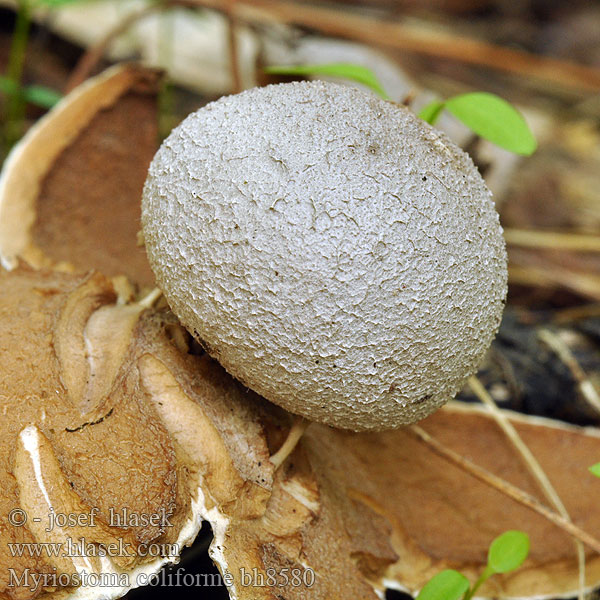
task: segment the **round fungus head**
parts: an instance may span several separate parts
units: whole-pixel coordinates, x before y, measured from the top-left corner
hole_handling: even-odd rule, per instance
[[[455,395],[477,369],[499,326],[507,287],[506,254],[499,219],[487,187],[468,156],[444,136],[400,106],[348,87],[318,81],[260,87],[216,101],[188,117],[165,141],[151,164],[143,195],[142,222],[147,251],[159,285],[180,321],[234,377],[272,402],[315,421],[358,431],[393,428],[422,419]]]

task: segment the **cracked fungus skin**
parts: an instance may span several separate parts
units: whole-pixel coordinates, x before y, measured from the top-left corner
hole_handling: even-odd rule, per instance
[[[488,190],[470,158],[444,136],[401,107],[352,88],[321,82],[303,82],[258,88],[214,102],[187,118],[165,141],[152,162],[144,189],[142,219],[147,251],[158,282],[178,318],[234,377],[272,402],[315,421],[356,431],[394,428],[424,418],[456,394],[477,369],[499,326],[507,287],[506,253],[499,220]]]

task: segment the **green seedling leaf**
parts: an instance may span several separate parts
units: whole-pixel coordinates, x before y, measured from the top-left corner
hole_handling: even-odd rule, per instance
[[[390,99],[376,76],[371,70],[364,66],[348,63],[333,63],[329,64],[287,66],[271,66],[265,68],[265,72],[272,74],[285,75],[293,76],[322,75],[342,78],[358,82],[369,87],[384,99],[389,100]]]
[[[0,92],[9,95],[21,94],[25,101],[46,109],[52,108],[62,97],[60,93],[50,88],[43,86],[34,85],[21,88],[11,79],[4,76],[0,76]]]
[[[432,125],[434,125],[438,118],[441,113],[445,107],[445,103],[441,101],[434,100],[421,109],[418,115],[421,119]]]
[[[523,117],[513,106],[503,99],[493,94],[484,92],[477,92],[459,95],[448,99],[445,104],[447,110],[480,136],[499,146],[517,154],[530,155],[534,152],[537,146],[536,140]]]
[[[589,471],[595,476],[600,478],[600,463],[597,463],[589,467]]]
[[[493,540],[489,548],[488,555],[488,567],[495,573],[506,573],[514,570],[520,567],[528,556],[530,545],[530,541],[528,535],[518,530],[511,530],[502,534]]]
[[[31,86],[27,86],[24,90],[24,96],[26,101],[43,108],[50,109],[62,98],[61,94],[55,90],[44,86],[33,85]]]
[[[416,600],[459,600],[469,589],[470,584],[467,578],[460,573],[454,570],[444,570],[433,577],[421,590],[418,595]]]

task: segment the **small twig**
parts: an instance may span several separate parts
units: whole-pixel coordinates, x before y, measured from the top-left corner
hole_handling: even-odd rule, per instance
[[[471,376],[468,383],[472,390],[483,404],[487,406],[496,422],[516,449],[546,497],[562,517],[572,523],[572,520],[565,506],[548,477],[546,473],[507,417],[499,408],[491,396],[476,376]],[[585,552],[581,541],[574,539],[579,567],[579,599],[583,600],[585,593]]]
[[[277,0],[237,0],[230,15],[239,22],[254,23],[266,23],[274,21],[313,28],[328,35],[352,39],[361,42],[430,56],[488,67],[522,76],[588,91],[600,91],[600,70],[589,66],[494,45],[483,41],[427,31],[423,28],[406,23],[363,15],[328,7],[306,6],[301,3]],[[174,6],[201,7],[225,13],[231,0],[168,0],[160,5],[152,5],[128,16],[102,40],[86,52],[69,81],[68,90],[85,79],[100,59],[111,42],[140,18],[153,11]]]
[[[533,248],[546,248],[577,251],[584,252],[600,252],[600,236],[584,234],[529,230],[508,228],[504,230],[504,235],[506,242],[510,245]]]
[[[600,277],[595,274],[571,271],[554,265],[550,268],[535,266],[524,266],[518,264],[518,260],[513,257],[512,264],[509,265],[509,283],[520,284],[531,286],[548,287],[555,287],[562,286],[594,301],[600,301]]]
[[[553,350],[562,362],[568,367],[578,386],[579,391],[589,404],[594,408],[596,412],[600,413],[600,395],[592,382],[580,365],[570,349],[560,338],[548,329],[542,329],[538,331],[538,338]]]
[[[279,468],[287,458],[293,451],[310,423],[311,422],[299,416],[296,416],[284,442],[277,452],[269,458],[271,462],[275,467],[275,469]]]
[[[235,13],[235,4],[236,0],[229,0],[227,6],[226,12],[227,20],[227,38],[230,64],[230,68],[232,80],[232,93],[237,94],[243,90],[243,86],[239,61],[239,54]]]
[[[578,565],[579,567],[578,595],[578,600],[585,600],[586,594],[585,587],[586,589],[586,565],[585,548],[582,542],[578,540],[574,540],[576,545]]]
[[[436,454],[498,491],[539,514],[567,533],[576,538],[600,554],[600,541],[589,534],[557,513],[545,506],[533,496],[467,459],[438,441],[417,425],[412,425],[406,429]]]
[[[241,20],[255,22],[276,21],[313,28],[326,34],[351,39],[372,45],[397,49],[402,51],[478,65],[538,80],[553,82],[559,85],[593,91],[600,91],[600,70],[593,67],[499,46],[483,41],[446,34],[396,20],[369,16],[351,11],[296,2],[277,0],[238,0],[236,8],[237,15]],[[197,4],[212,8],[222,5],[223,0],[197,0]]]
[[[115,27],[110,30],[95,44],[89,47],[82,56],[71,73],[64,89],[65,94],[69,92],[88,78],[113,42],[120,36],[128,31],[130,27],[138,21],[154,12],[162,10],[166,7],[162,4],[152,4],[139,10],[126,15]]]
[[[11,45],[6,73],[8,78],[14,86],[14,93],[9,95],[7,102],[7,108],[4,127],[4,141],[7,152],[17,140],[22,136],[25,122],[26,105],[23,95],[22,83],[25,59],[31,24],[30,7],[28,2],[19,2],[16,9],[16,20]]]
[[[489,408],[491,415],[510,441],[518,451],[526,465],[536,480],[539,485],[541,490],[562,516],[568,519],[568,514],[564,505],[541,466],[528,447],[524,442],[506,416],[499,408],[476,376],[471,376],[468,382],[469,386],[481,402]]]
[[[223,2],[231,0],[219,0],[219,2],[206,2],[195,0],[166,0],[153,3],[129,14],[119,21],[116,26],[111,29],[95,44],[87,49],[78,62],[72,72],[65,87],[66,94],[88,78],[114,41],[129,30],[134,24],[152,14],[177,7],[188,8],[200,8],[205,7],[227,12]],[[236,64],[231,68],[237,68]],[[234,81],[237,74],[234,73]]]
[[[159,33],[158,48],[159,67],[167,74],[173,71],[174,63],[174,46],[175,24],[172,14],[161,14]],[[172,84],[168,76],[162,78],[160,85],[158,94],[159,140],[164,139],[171,131],[175,125],[173,117],[174,113],[174,92]]]
[[[564,323],[569,323],[577,320],[594,317],[600,317],[600,303],[590,303],[592,304],[579,305],[555,311],[552,316],[552,321],[559,324]]]

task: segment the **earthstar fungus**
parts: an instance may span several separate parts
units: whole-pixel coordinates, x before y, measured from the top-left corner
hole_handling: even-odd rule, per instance
[[[7,567],[39,573],[77,570],[75,565],[9,557],[5,541],[52,542],[65,535],[87,537],[97,548],[121,537],[135,548],[133,556],[115,557],[111,566],[88,556],[91,570],[152,571],[175,556],[143,557],[136,550],[145,543],[191,542],[203,518],[211,523],[215,536],[210,552],[236,600],[271,600],[281,596],[316,600],[355,597],[376,600],[387,586],[414,592],[442,568],[457,568],[476,579],[491,536],[511,527],[527,530],[532,536],[532,555],[522,571],[495,581],[481,592],[488,597],[556,597],[574,594],[578,581],[577,562],[568,536],[536,514],[432,454],[404,430],[357,434],[313,423],[288,460],[276,470],[269,459],[289,432],[290,415],[239,384],[196,346],[168,309],[118,302],[112,284],[99,273],[65,273],[27,268],[17,257],[42,257],[37,267],[54,265],[41,248],[34,254],[2,244],[15,238],[0,235],[2,257],[13,251],[12,272],[0,271],[0,371],[3,377],[0,404],[5,451],[0,457],[0,477],[5,492],[0,499],[0,529],[4,536],[0,551],[0,598],[31,598],[30,590],[7,588]],[[596,480],[589,482],[590,494],[581,494],[579,486],[599,451],[598,432],[513,414],[510,418],[552,479],[574,521],[594,534],[599,526],[591,492]],[[539,490],[490,416],[475,406],[451,403],[425,421],[421,427],[458,453],[477,455],[479,463],[534,495]],[[42,533],[34,522],[16,528],[6,521],[12,507],[21,506],[31,517],[48,512],[35,477],[31,477],[36,455],[56,509],[84,514],[96,505],[100,510],[95,527]],[[0,185],[0,231],[22,230],[14,184],[33,185],[22,175],[31,167],[43,128],[27,140],[2,177],[13,185]],[[105,516],[111,507],[136,513],[166,513],[173,527],[111,527]],[[262,586],[245,584],[241,572],[282,572],[290,567],[300,573],[300,586]],[[414,243],[419,251],[412,285],[419,281],[417,268],[435,256],[436,246],[425,234]],[[55,598],[95,598],[98,588],[43,588]],[[590,552],[585,563],[589,586],[600,582],[600,557]],[[447,143],[426,126],[422,126],[444,165]],[[119,69],[89,84],[113,86],[125,76]],[[349,176],[354,197],[373,189]],[[465,193],[467,207],[454,206],[458,214],[470,215],[477,202]],[[441,214],[434,214],[434,234],[442,241]],[[60,125],[51,113],[45,123],[60,137]],[[123,587],[101,590],[114,598],[128,591]],[[336,91],[334,96],[356,93],[367,104],[373,99],[355,92]],[[483,193],[482,212],[488,215],[489,195]],[[28,211],[38,205],[34,193],[26,202]],[[340,244],[340,268],[345,265],[344,244]],[[103,102],[107,97],[97,89],[94,102]],[[86,256],[80,262],[105,270]],[[299,223],[304,210],[296,197]],[[366,212],[352,218],[368,223]],[[37,164],[36,186],[44,170]],[[314,204],[322,197],[312,187]],[[315,113],[326,119],[327,106]],[[430,213],[418,204],[423,220]],[[235,273],[245,274],[243,265],[237,264]],[[385,214],[403,218],[389,207]],[[329,128],[313,126],[319,135]],[[59,161],[52,170],[66,169]]]

